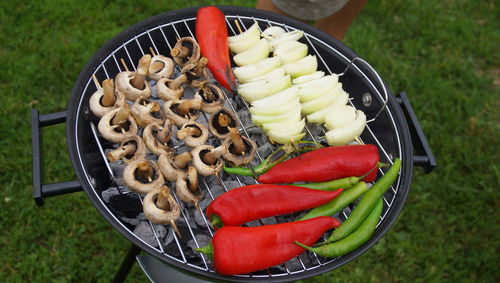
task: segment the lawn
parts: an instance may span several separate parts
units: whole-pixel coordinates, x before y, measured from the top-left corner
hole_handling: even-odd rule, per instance
[[[473,1],[459,0],[437,1],[384,0],[370,1],[350,29],[344,42],[375,67],[394,92],[406,90],[437,159],[438,167],[427,176],[416,166],[410,195],[398,220],[387,234],[363,256],[339,269],[304,281],[309,282],[473,281],[492,282],[499,281],[500,219],[497,214],[500,202],[497,186],[500,181],[500,116],[500,13],[497,1]],[[0,93],[4,102],[0,103],[1,120],[0,125],[0,249],[3,255],[0,259],[0,282],[109,282],[128,246],[127,241],[104,220],[82,192],[49,199],[43,208],[36,207],[31,197],[31,145],[30,108],[37,108],[42,114],[65,110],[74,81],[94,52],[107,41],[130,25],[162,12],[186,7],[210,4],[254,6],[255,1],[74,1],[23,1],[5,0],[0,2]],[[67,152],[64,125],[44,129],[45,182],[72,180],[74,176]],[[136,265],[127,282],[146,282],[146,278]]]

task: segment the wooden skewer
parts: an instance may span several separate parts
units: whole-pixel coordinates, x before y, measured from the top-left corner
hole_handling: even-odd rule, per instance
[[[359,137],[355,137],[355,141],[359,143],[361,145],[363,145],[365,143],[361,141]]]
[[[243,32],[238,20],[235,19],[234,21],[239,33],[241,34]]]
[[[128,67],[123,58],[120,58],[120,60],[124,68],[128,73],[129,71]]]
[[[94,83],[99,90],[101,87],[101,86],[96,76],[94,75],[96,74],[92,74],[92,78],[94,82]]]
[[[152,47],[148,48],[150,49],[152,55],[155,56],[157,55]]]

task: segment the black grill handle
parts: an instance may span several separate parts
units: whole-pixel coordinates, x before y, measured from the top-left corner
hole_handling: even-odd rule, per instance
[[[422,166],[425,173],[429,173],[437,166],[436,160],[433,154],[426,137],[422,129],[413,109],[407,96],[405,92],[400,92],[396,98],[402,109],[409,126],[410,132],[415,154],[413,157],[413,163],[418,166]]]
[[[31,109],[32,119],[32,165],[33,187],[33,197],[37,205],[40,206],[44,204],[43,198],[81,191],[82,189],[81,185],[79,181],[70,181],[47,184],[42,184],[43,178],[43,173],[42,144],[42,133],[41,129],[44,127],[58,124],[66,122],[66,111],[41,115],[39,113],[37,109]]]

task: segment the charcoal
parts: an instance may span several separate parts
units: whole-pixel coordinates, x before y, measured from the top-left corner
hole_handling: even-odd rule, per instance
[[[167,231],[164,226],[160,225],[153,225],[154,233],[148,221],[142,221],[137,225],[135,227],[133,233],[145,242],[150,245],[154,247],[158,247],[158,245],[157,236],[159,240],[160,239],[164,237],[167,233]]]
[[[258,152],[262,159],[264,159],[269,155],[272,153],[272,149],[268,144],[264,144],[260,146],[259,145],[257,152]]]
[[[133,218],[121,217],[120,219],[124,222],[130,224],[134,226],[138,225],[139,222],[147,219],[146,218],[144,214],[145,213],[140,213],[137,217]]]
[[[195,210],[194,215],[194,219],[200,229],[207,229],[206,224],[207,226],[206,218],[203,214],[206,208],[211,202],[212,201],[210,197],[209,199],[208,197],[199,202],[199,204],[201,211],[199,210]]]
[[[236,181],[227,181],[223,183],[225,184],[225,185],[228,190],[231,190],[235,188],[241,187],[240,183]]]
[[[215,198],[219,196],[225,192],[225,191],[222,187],[218,185],[213,185],[215,186],[210,187],[210,193],[212,197],[213,195],[213,198]]]
[[[141,202],[137,194],[133,193],[120,193],[114,194],[115,190],[117,192],[116,188],[111,188],[103,192],[103,200],[105,197],[110,208],[116,215],[120,217],[131,218],[137,218],[138,215],[143,212],[143,207]]]
[[[300,261],[298,257],[294,257],[286,262],[284,264],[289,271],[296,271],[303,270],[303,268]]]
[[[271,217],[269,217],[261,219],[262,223],[262,225],[269,225],[276,224],[277,222],[277,218],[273,216]]]

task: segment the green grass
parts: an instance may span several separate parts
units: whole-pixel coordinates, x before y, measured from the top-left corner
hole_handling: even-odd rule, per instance
[[[416,167],[411,191],[404,208],[396,223],[381,241],[360,258],[337,270],[303,281],[307,282],[422,281],[482,281],[493,282],[499,280],[499,218],[497,214],[500,202],[497,186],[500,181],[499,118],[500,100],[500,13],[496,1],[422,1],[397,0],[393,1],[370,1],[347,34],[345,43],[374,66],[395,92],[405,90],[408,94],[437,159],[439,166],[428,176]],[[73,84],[82,68],[100,46],[127,27],[150,16],[189,5],[218,4],[253,6],[255,1],[163,1],[6,1],[0,1],[0,93],[3,100],[0,104],[1,121],[0,126],[0,225],[0,282],[108,282],[113,275],[127,247],[127,241],[102,218],[83,193],[47,199],[45,207],[37,208],[31,198],[31,154],[30,107],[36,107],[42,114],[65,110]],[[66,148],[64,125],[44,129],[45,183],[75,179]],[[137,265],[129,278],[128,282],[147,281]]]

